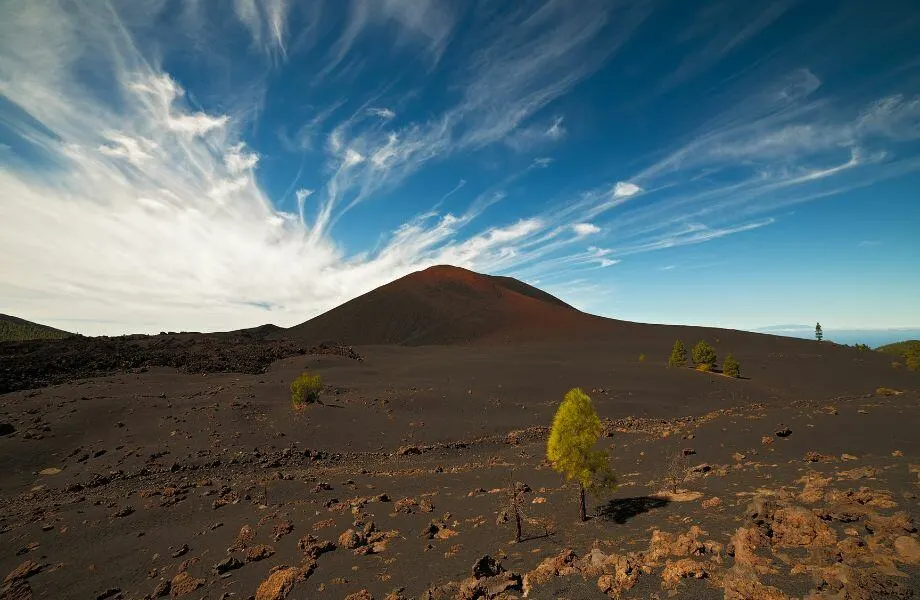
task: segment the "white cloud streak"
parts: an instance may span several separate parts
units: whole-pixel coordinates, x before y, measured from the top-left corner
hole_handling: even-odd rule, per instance
[[[578,237],[583,237],[598,233],[602,230],[595,225],[590,223],[577,223],[572,226],[573,230]]]

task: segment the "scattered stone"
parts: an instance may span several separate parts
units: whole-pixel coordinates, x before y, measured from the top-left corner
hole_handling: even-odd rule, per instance
[[[374,600],[373,595],[365,589],[360,590],[360,591],[347,595],[344,600]]]
[[[333,542],[328,540],[320,541],[314,535],[309,535],[302,538],[298,542],[298,548],[310,559],[315,561],[322,554],[335,550],[336,546]]]
[[[271,546],[263,544],[258,544],[258,545],[251,547],[246,554],[246,562],[256,562],[271,557],[275,552],[274,548]]]
[[[808,451],[803,458],[803,461],[809,463],[824,463],[833,461],[835,459],[833,457],[826,455],[813,451]]]
[[[238,569],[244,566],[244,564],[236,558],[231,556],[222,560],[215,565],[213,569],[219,576],[230,571]]]
[[[289,521],[281,521],[274,526],[273,533],[273,538],[275,542],[279,541],[284,535],[290,534],[293,530],[293,524]]]
[[[119,510],[112,515],[112,516],[116,518],[120,518],[128,516],[134,512],[133,507],[129,506],[124,506]]]
[[[42,469],[39,473],[41,475],[48,476],[52,476],[61,473],[62,469],[55,467],[50,467]]]
[[[774,432],[777,437],[784,438],[788,437],[792,434],[792,430],[788,427],[784,427]]]
[[[189,547],[187,544],[183,544],[179,549],[172,553],[172,558],[178,558],[183,556],[189,552]]]
[[[96,600],[106,600],[115,596],[121,593],[120,588],[111,588],[101,593],[96,596]]]
[[[702,463],[691,468],[689,472],[696,474],[701,474],[710,472],[713,468],[707,463]]]
[[[714,508],[719,506],[723,503],[719,497],[712,497],[712,498],[705,500],[701,503],[702,508],[707,509]]]
[[[362,541],[361,537],[355,530],[350,528],[341,534],[338,540],[338,545],[347,549],[355,549],[362,545]]]
[[[0,597],[4,600],[33,600],[34,596],[30,585],[26,580],[18,579],[0,587]]]
[[[662,582],[665,587],[675,587],[683,578],[690,578],[701,579],[706,578],[709,574],[705,566],[699,562],[689,558],[685,558],[674,562],[668,562],[665,566],[662,572]]]
[[[769,436],[762,436],[761,441],[762,445],[769,445],[773,443],[773,438]]]
[[[903,562],[911,564],[920,564],[920,543],[916,538],[901,535],[894,540],[894,547],[898,555],[899,559]]]
[[[268,578],[261,583],[258,588],[255,595],[255,600],[283,600],[291,590],[299,574],[298,569],[291,567],[281,567],[271,573]]]
[[[417,454],[421,454],[422,450],[419,446],[415,445],[409,445],[397,448],[397,455],[402,456]]]
[[[562,577],[571,575],[577,573],[577,568],[575,564],[577,560],[577,555],[570,549],[566,549],[555,556],[546,558],[532,571],[524,575],[523,580],[523,587],[524,595],[528,596],[533,586],[547,584],[553,577]]]
[[[723,579],[724,600],[788,600],[788,596],[776,588],[761,583],[753,569],[741,564],[735,564],[726,574]]]
[[[505,570],[499,562],[490,555],[485,555],[477,560],[472,567],[472,576],[476,579],[495,576],[505,571]]]
[[[10,423],[3,422],[5,423],[0,423],[0,436],[6,436],[11,435],[16,432],[16,428]]]
[[[228,552],[246,549],[255,536],[255,530],[249,525],[242,526],[238,535],[233,544],[228,548]]]
[[[695,450],[691,448],[684,448],[682,451],[682,456],[686,457],[697,454]]]
[[[171,588],[171,584],[170,580],[166,579],[161,579],[153,590],[152,597],[155,598],[163,597],[169,595]]]
[[[23,555],[38,548],[40,545],[38,541],[34,541],[27,544],[18,550],[17,549],[16,555],[19,556]]]
[[[900,511],[890,516],[871,515],[865,525],[866,529],[871,533],[890,537],[901,536],[917,532],[917,529],[908,513]]]
[[[170,586],[170,591],[171,597],[181,597],[191,593],[204,586],[205,580],[192,577],[188,572],[183,570],[176,575],[172,580]]]
[[[39,564],[31,560],[27,560],[20,564],[18,567],[8,574],[4,580],[4,584],[19,580],[24,580],[40,572],[42,568]]]

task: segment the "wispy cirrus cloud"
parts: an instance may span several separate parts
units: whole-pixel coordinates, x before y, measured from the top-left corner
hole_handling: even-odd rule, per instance
[[[2,31],[0,94],[19,112],[4,112],[4,124],[42,154],[52,174],[19,167],[0,171],[0,189],[9,200],[0,206],[4,234],[0,247],[9,258],[0,270],[5,309],[57,320],[63,306],[97,324],[92,331],[234,328],[274,320],[289,325],[412,270],[443,262],[482,269],[515,263],[519,246],[557,237],[537,215],[469,230],[482,211],[505,196],[500,190],[475,200],[464,214],[428,213],[395,229],[373,253],[348,255],[331,236],[329,226],[347,209],[400,181],[434,158],[500,141],[521,122],[598,67],[574,66],[579,50],[602,29],[576,12],[549,1],[535,9],[524,33],[496,38],[473,58],[475,67],[459,76],[466,93],[439,117],[390,127],[396,111],[369,104],[329,129],[323,127],[341,108],[341,103],[315,112],[311,127],[301,131],[297,147],[307,149],[322,127],[327,177],[318,188],[295,188],[296,212],[281,211],[266,194],[257,177],[265,156],[245,144],[246,114],[199,108],[184,87],[136,43],[124,22],[126,12],[90,7],[79,15],[56,7],[22,2],[10,10]],[[285,1],[238,0],[233,8],[259,51],[285,57],[289,8]],[[442,51],[451,31],[442,7],[431,2],[418,16],[416,3],[391,2],[380,4],[352,3],[370,19],[389,18],[430,41],[432,53]],[[89,62],[112,92],[102,100],[91,82],[77,76],[76,55]],[[32,43],[52,33],[60,43],[54,49]],[[562,136],[561,119],[547,125],[548,137]],[[505,103],[511,117],[497,113],[496,98]],[[342,37],[337,51],[347,55],[351,42]],[[538,32],[552,21],[563,29]],[[91,22],[94,38],[84,38]],[[619,26],[621,42],[629,29]],[[481,95],[492,86],[497,94]]]

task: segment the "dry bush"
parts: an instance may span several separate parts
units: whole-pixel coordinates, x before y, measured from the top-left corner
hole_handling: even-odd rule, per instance
[[[317,401],[322,387],[322,380],[319,374],[314,375],[305,371],[294,380],[291,385],[292,403],[295,408],[299,408],[307,403],[313,403]]]
[[[687,461],[682,451],[670,454],[665,466],[664,482],[667,488],[673,493],[677,493],[679,488],[687,479]]]

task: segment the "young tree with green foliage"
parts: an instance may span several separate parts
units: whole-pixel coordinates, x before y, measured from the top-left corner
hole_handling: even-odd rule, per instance
[[[816,322],[815,332],[815,336],[816,340],[820,342],[821,341],[823,340],[823,331],[820,322],[818,322],[817,324]]]
[[[723,374],[730,377],[736,378],[740,377],[740,365],[730,352],[726,356],[723,363]]]
[[[717,357],[715,349],[704,340],[700,340],[694,347],[692,351],[693,360],[698,369],[707,370],[713,370],[717,364]]]
[[[305,403],[312,403],[317,401],[322,387],[322,380],[319,374],[314,375],[305,371],[294,380],[290,387],[292,395],[292,403],[295,408],[299,408]]]
[[[595,493],[613,486],[616,481],[610,467],[608,453],[593,449],[602,432],[601,422],[593,407],[591,399],[579,388],[574,388],[566,394],[555,415],[547,446],[547,457],[554,470],[564,475],[568,481],[576,481],[579,486],[579,514],[582,521],[587,520],[586,503],[585,495],[587,490]]]
[[[680,339],[675,341],[668,363],[669,366],[680,367],[685,367],[687,364],[687,352],[686,348]]]

